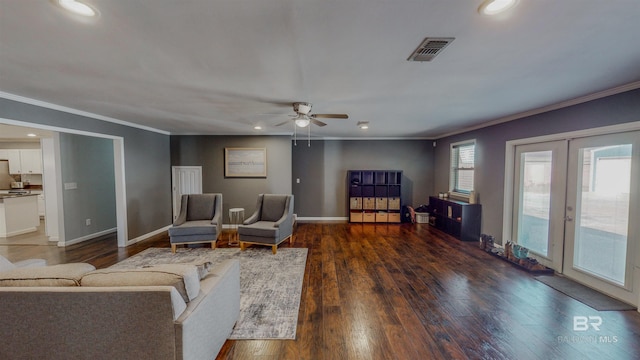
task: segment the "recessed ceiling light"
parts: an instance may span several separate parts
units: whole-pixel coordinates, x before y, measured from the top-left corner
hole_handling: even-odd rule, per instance
[[[512,8],[518,4],[518,0],[485,0],[478,9],[478,12],[483,15],[496,15]]]
[[[261,130],[263,128],[261,126],[257,125],[253,127],[255,128],[253,129],[257,130]]]
[[[64,9],[78,15],[89,17],[93,17],[97,15],[97,11],[90,6],[82,2],[75,0],[54,0],[54,3],[58,5]]]
[[[26,135],[29,137],[36,137],[37,135],[33,133],[30,133]]]
[[[357,124],[357,125],[361,130],[365,130],[369,128],[369,122],[367,121],[359,121]]]

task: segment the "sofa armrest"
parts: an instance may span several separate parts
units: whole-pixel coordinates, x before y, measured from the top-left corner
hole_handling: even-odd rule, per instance
[[[239,316],[240,296],[240,271],[239,260],[231,259],[222,262],[209,271],[211,272],[201,281],[201,293],[198,297],[187,304],[187,308],[175,322],[176,344],[177,353],[183,354],[183,359],[197,359],[214,358],[219,351],[230,334]]]
[[[172,287],[167,286],[151,287],[106,287],[102,288],[82,287],[24,287],[0,288],[0,319],[0,359],[51,359],[58,360],[78,358],[91,359],[120,359],[135,358],[168,359],[178,358],[175,353],[174,306],[182,300]]]
[[[244,219],[243,225],[250,225],[258,221],[259,219],[259,210],[256,210],[250,217],[245,220]]]

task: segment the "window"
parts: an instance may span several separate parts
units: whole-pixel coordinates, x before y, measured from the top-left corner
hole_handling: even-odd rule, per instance
[[[467,195],[474,190],[474,173],[475,151],[475,139],[467,141],[451,144],[451,162],[450,185],[450,191]]]

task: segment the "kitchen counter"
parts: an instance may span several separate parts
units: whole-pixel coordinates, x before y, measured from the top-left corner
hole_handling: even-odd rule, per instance
[[[0,201],[1,203],[3,199],[10,198],[20,197],[31,196],[37,196],[37,194],[6,194],[0,193]]]
[[[36,231],[40,223],[38,211],[38,194],[0,194],[0,237],[8,237]]]

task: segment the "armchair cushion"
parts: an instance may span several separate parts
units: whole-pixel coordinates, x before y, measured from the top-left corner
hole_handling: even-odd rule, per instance
[[[169,228],[170,236],[177,236],[200,235],[211,235],[213,239],[217,233],[217,229],[213,226],[209,220],[199,220],[195,221],[190,221],[183,224],[179,226]]]
[[[268,221],[259,221],[254,223],[249,226],[245,226],[241,227],[242,231],[240,233],[247,236],[266,237],[279,238],[278,234],[279,228],[274,226],[274,222]]]
[[[283,211],[285,215],[287,210],[285,206],[288,197],[282,196],[276,196],[268,194],[265,194],[263,200],[261,217],[260,220],[265,221],[277,222],[279,220],[283,217]]]
[[[187,221],[205,220],[209,220],[209,225],[211,220],[215,214],[215,195],[206,196],[210,194],[204,194],[201,196],[190,196],[187,205]]]

